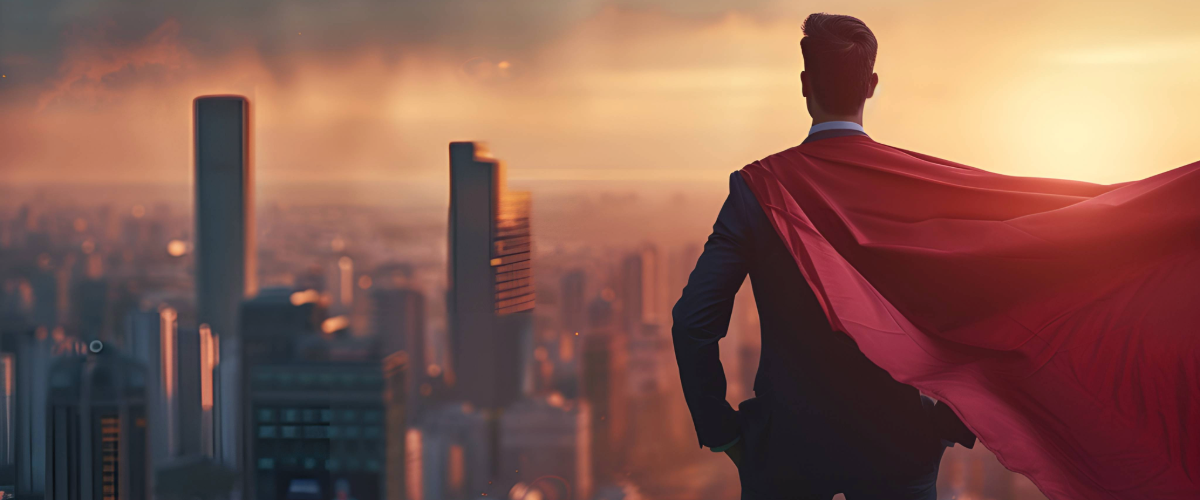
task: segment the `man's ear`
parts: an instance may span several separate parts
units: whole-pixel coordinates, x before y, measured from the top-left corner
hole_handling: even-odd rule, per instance
[[[879,80],[877,73],[872,73],[870,80],[869,88],[866,97],[868,98],[872,98]]]
[[[806,72],[802,71],[800,74],[800,77],[802,85],[802,97],[809,98],[809,83],[808,78]]]

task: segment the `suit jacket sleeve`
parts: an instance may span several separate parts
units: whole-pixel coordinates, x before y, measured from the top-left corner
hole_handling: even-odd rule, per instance
[[[731,176],[730,194],[721,209],[712,232],[680,298],[673,309],[672,338],[684,393],[701,446],[716,447],[728,444],[741,435],[736,413],[726,400],[726,380],[719,354],[718,340],[726,336],[736,294],[746,277],[751,260],[750,225],[743,209],[745,203],[736,187],[742,180],[736,172]]]

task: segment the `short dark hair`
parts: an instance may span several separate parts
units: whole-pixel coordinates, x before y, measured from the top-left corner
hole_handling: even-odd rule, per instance
[[[877,52],[877,41],[870,29],[860,20],[851,16],[814,13],[807,17],[802,28],[804,35],[801,46],[805,69],[817,103],[825,112],[836,114],[854,114],[866,99]]]

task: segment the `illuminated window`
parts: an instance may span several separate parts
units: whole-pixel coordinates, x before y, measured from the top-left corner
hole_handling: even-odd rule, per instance
[[[283,412],[283,416],[282,420],[285,422],[297,422],[299,418],[299,411],[296,409],[284,409]]]
[[[328,409],[322,409],[319,413],[319,421],[325,423],[331,422],[332,417],[332,410]]]
[[[264,425],[259,427],[258,438],[273,438],[277,437],[277,427],[270,425]]]
[[[261,422],[270,422],[274,421],[275,415],[275,411],[272,409],[260,409],[258,412],[258,420]]]
[[[258,468],[262,470],[269,470],[275,468],[275,462],[273,458],[258,458]]]
[[[113,416],[102,416],[100,420],[101,426],[101,463],[102,467],[101,482],[103,495],[102,500],[114,500],[118,497],[120,418]]]
[[[298,431],[298,427],[294,426],[283,426],[281,429],[281,434],[283,438],[295,438],[299,437]]]

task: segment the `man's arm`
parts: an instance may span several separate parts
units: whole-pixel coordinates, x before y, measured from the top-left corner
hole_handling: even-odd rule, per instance
[[[731,178],[730,194],[722,208],[702,253],[673,312],[672,336],[684,394],[698,434],[700,445],[723,451],[735,446],[741,437],[736,411],[726,401],[726,378],[719,357],[718,341],[726,335],[736,294],[747,276],[750,259],[749,226],[742,209],[745,200],[741,200],[733,184],[741,180],[735,172]]]

